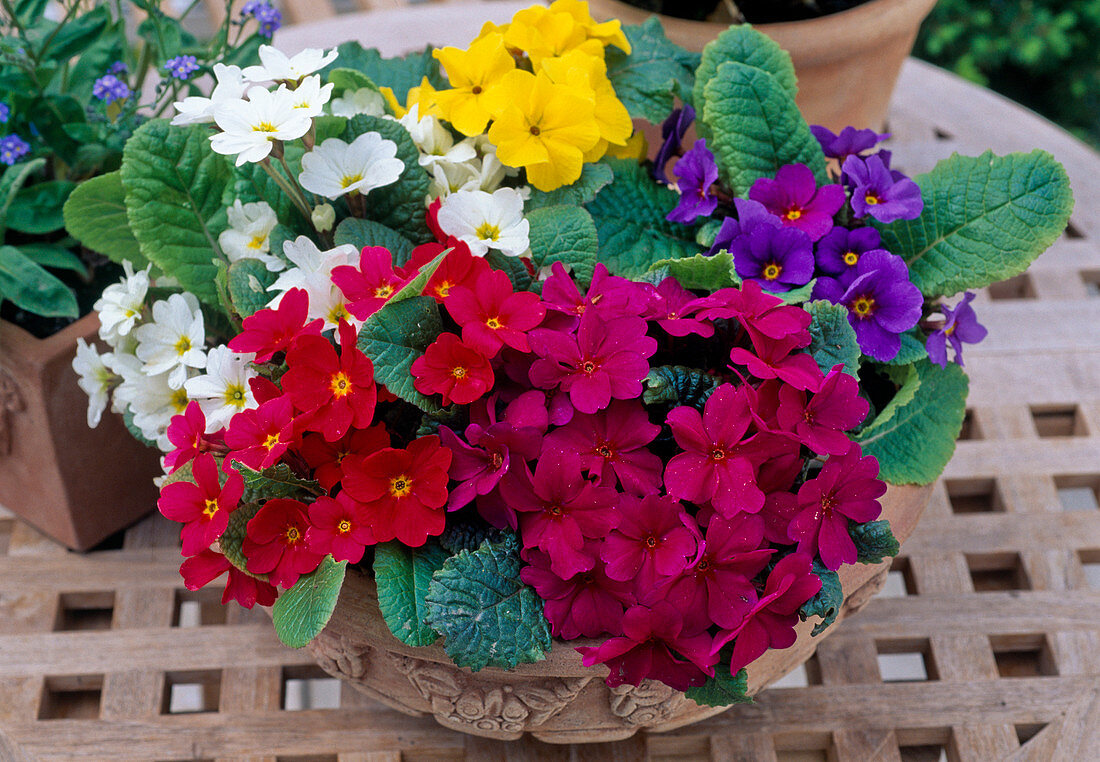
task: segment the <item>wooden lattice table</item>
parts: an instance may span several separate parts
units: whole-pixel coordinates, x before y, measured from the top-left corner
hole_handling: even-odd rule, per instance
[[[390,762],[422,760],[792,760],[886,761],[1100,760],[1100,330],[1100,157],[1047,122],[998,97],[917,62],[908,63],[890,120],[897,165],[920,172],[954,150],[969,153],[1046,148],[1068,166],[1078,203],[1070,229],[1028,274],[985,290],[976,306],[991,335],[965,358],[972,380],[970,411],[958,450],[938,485],[922,524],[896,561],[885,593],[833,633],[806,667],[756,701],[681,731],[599,746],[552,747],[535,742],[498,743],[446,731],[429,718],[409,718],[348,690],[329,690],[328,707],[291,711],[303,686],[331,687],[306,655],[280,646],[264,614],[219,606],[217,589],[189,593],[180,585],[176,526],[154,516],[125,533],[118,548],[84,555],[71,554],[0,512],[0,760],[248,760],[252,762]]]

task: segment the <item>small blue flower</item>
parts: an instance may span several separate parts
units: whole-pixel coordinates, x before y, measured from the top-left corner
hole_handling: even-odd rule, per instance
[[[108,102],[109,103],[127,98],[133,93],[126,83],[119,79],[113,74],[106,74],[96,80],[93,86],[93,96],[99,100]]]
[[[9,120],[10,116],[10,108],[7,104],[0,102],[0,123],[5,123]]]
[[[30,145],[17,135],[13,134],[0,138],[0,162],[9,166],[13,165],[30,151]]]
[[[192,55],[181,55],[168,60],[163,67],[171,76],[180,80],[188,80],[192,74],[200,69],[196,57]]]
[[[129,73],[128,66],[122,61],[121,60],[114,62],[108,69],[106,73],[116,75]]]
[[[250,0],[241,9],[241,23],[245,22],[249,17],[255,18],[259,26],[259,34],[269,40],[282,24],[282,17],[280,12],[268,2],[264,0]]]

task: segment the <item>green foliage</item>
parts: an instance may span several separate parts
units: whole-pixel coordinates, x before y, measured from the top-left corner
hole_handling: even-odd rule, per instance
[[[219,539],[218,543],[221,551],[235,568],[259,579],[267,580],[267,575],[248,572],[247,568],[247,560],[243,551],[243,542],[246,535],[248,522],[256,515],[261,507],[259,502],[242,501],[238,508],[230,513],[227,527]],[[190,473],[190,462],[185,466],[188,470],[188,480],[191,480]]]
[[[351,142],[356,137],[367,132],[377,132],[385,139],[392,141],[397,145],[396,158],[404,163],[405,169],[396,183],[372,190],[365,196],[366,206],[372,219],[396,231],[411,241],[431,240],[431,235],[425,222],[424,199],[428,194],[430,183],[428,175],[419,164],[419,152],[407,130],[399,123],[392,120],[363,115],[358,115],[348,120],[344,140]]]
[[[655,272],[667,267],[668,274],[676,278],[680,285],[687,289],[713,292],[723,288],[739,285],[740,280],[735,273],[732,255],[724,249],[713,256],[703,254],[677,259],[660,260],[651,266],[650,272]]]
[[[17,194],[36,172],[40,172],[46,163],[43,157],[8,166],[0,177],[0,236],[2,236],[7,227],[8,212]]]
[[[77,184],[67,180],[54,180],[24,186],[16,193],[7,210],[6,224],[9,229],[32,235],[46,235],[64,228],[63,205]]]
[[[438,545],[430,543],[418,548],[410,548],[398,542],[389,542],[376,545],[373,567],[377,588],[380,611],[391,632],[401,641],[412,646],[426,646],[438,639],[438,632],[424,623],[428,613],[425,600],[433,574],[442,567],[450,554]]]
[[[900,543],[893,534],[888,520],[883,519],[859,524],[850,524],[849,533],[857,549],[859,563],[868,564],[877,564],[888,558],[894,557],[900,552]]]
[[[548,206],[528,212],[526,217],[530,225],[529,233],[532,262],[537,269],[548,267],[554,262],[560,262],[571,270],[580,286],[584,289],[591,280],[598,255],[599,243],[596,228],[592,217],[585,209],[575,206]]]
[[[706,373],[698,369],[684,366],[658,366],[651,369],[644,380],[642,400],[646,405],[668,404],[673,405],[688,405],[702,410],[707,400],[719,384],[720,378]]]
[[[904,380],[896,396],[857,437],[865,454],[878,458],[882,478],[894,484],[928,484],[937,478],[954,452],[955,442],[963,422],[968,384],[967,377],[961,368],[953,363],[944,368],[923,360],[905,369]]]
[[[601,260],[613,274],[629,278],[640,277],[660,260],[693,256],[700,250],[693,240],[694,228],[667,221],[665,216],[678,204],[678,195],[668,188],[654,183],[644,168],[633,161],[609,159],[608,163],[614,172],[614,181],[602,189],[586,207],[594,219],[598,235]]]
[[[78,308],[75,297],[70,289],[56,277],[38,265],[17,248],[12,246],[0,246],[0,299],[9,300],[19,308],[44,316],[78,317]]]
[[[524,212],[528,213],[536,209],[553,206],[581,206],[591,201],[602,188],[612,182],[614,175],[609,165],[602,163],[584,163],[580,178],[573,183],[550,191],[541,191],[532,187],[530,198],[524,203]]]
[[[357,42],[351,41],[340,44],[337,48],[339,55],[335,62],[321,73],[325,76],[331,76],[339,69],[351,69],[363,74],[377,87],[390,87],[399,101],[404,103],[408,90],[421,84],[423,77],[427,76],[433,87],[437,89],[446,87],[447,83],[438,64],[432,56],[430,46],[421,51],[411,52],[402,57],[384,58],[376,49],[365,49]]]
[[[264,262],[254,258],[243,258],[229,265],[227,279],[227,285],[234,310],[242,317],[247,317],[264,308],[273,297],[266,289],[276,280],[276,274],[268,271]]]
[[[281,498],[302,498],[312,495],[319,495],[323,493],[318,482],[298,477],[285,462],[263,470],[255,470],[238,462],[233,466],[241,475],[244,482],[245,492],[243,500]]]
[[[523,261],[519,258],[505,255],[495,250],[490,250],[485,258],[493,269],[500,270],[507,274],[515,291],[533,290],[533,277]]]
[[[21,244],[18,248],[29,259],[40,266],[68,270],[82,275],[87,269],[83,262],[68,249],[57,244],[41,243]]]
[[[222,193],[231,175],[225,159],[211,151],[206,126],[196,125],[188,128],[170,127],[167,121],[155,120],[144,124],[125,145],[122,178],[130,227],[145,257],[163,271],[176,277],[182,286],[207,304],[219,303],[213,280],[218,270],[211,260],[224,259],[217,241],[218,235],[226,226],[224,208],[221,203]]]
[[[845,372],[857,377],[861,354],[855,332],[848,320],[848,311],[846,307],[825,301],[814,301],[804,305],[804,309],[812,315],[812,321],[810,326],[811,338],[810,351],[822,372],[827,374],[835,364],[843,364]]]
[[[285,645],[295,648],[302,648],[317,636],[328,622],[335,608],[346,571],[347,561],[336,562],[330,554],[322,560],[320,565],[315,571],[301,576],[294,586],[280,595],[272,608],[273,622],[277,636]]]
[[[704,112],[706,102],[705,87],[716,74],[720,65],[726,62],[735,61],[770,74],[787,94],[793,99],[797,92],[797,81],[789,54],[770,38],[748,25],[736,25],[727,29],[704,47],[700,64],[695,74],[693,93],[694,106],[700,115]]]
[[[341,94],[347,91],[354,91],[365,88],[377,91],[379,87],[367,75],[354,69],[346,68],[334,68],[327,74],[327,81],[334,85],[333,94]]]
[[[337,227],[334,233],[335,245],[351,244],[359,249],[369,246],[380,246],[389,250],[393,256],[394,266],[401,266],[408,262],[415,244],[396,231],[378,222],[350,217],[343,220]]]
[[[839,614],[844,600],[839,575],[823,566],[819,560],[814,560],[813,565],[813,573],[821,579],[822,586],[819,592],[799,609],[799,616],[804,621],[808,618],[814,616],[820,617],[822,621],[816,624],[811,632],[812,637],[818,635],[834,622]]]
[[[464,550],[471,551],[477,550],[484,541],[500,542],[504,536],[504,532],[481,521],[456,521],[449,517],[447,525],[439,539],[440,545],[452,555]]]
[[[964,290],[980,288],[1023,272],[1065,229],[1074,202],[1065,169],[1047,152],[1036,150],[1028,154],[1016,153],[998,158],[989,151],[976,158],[956,155],[940,163],[929,173],[916,178],[926,207],[917,220],[901,220],[882,227],[884,248],[903,257],[909,265],[911,279],[927,297],[951,295]]]
[[[738,62],[721,63],[704,88],[706,100],[701,119],[710,135],[708,146],[715,155],[721,178],[736,196],[746,197],[754,181],[763,177],[774,177],[779,168],[787,164],[804,163],[813,171],[820,185],[828,182],[823,153],[790,94],[778,79],[764,70]]]
[[[452,249],[446,249],[419,269],[416,276],[399,289],[386,301],[390,305],[415,297],[421,296],[427,283]]]
[[[414,389],[411,366],[443,329],[437,305],[433,297],[417,296],[397,302],[390,301],[368,318],[359,333],[358,348],[373,361],[376,382],[382,384],[391,392],[428,413],[439,413],[442,408],[437,402]]]
[[[688,51],[670,41],[656,18],[652,17],[640,25],[623,25],[623,31],[633,49],[629,55],[613,46],[606,49],[607,73],[617,95],[632,117],[645,119],[658,125],[673,110],[675,93],[689,101],[694,71],[699,61],[699,55]]]
[[[457,665],[476,671],[488,666],[510,669],[520,663],[540,661],[551,646],[549,626],[542,612],[542,599],[520,579],[519,540],[513,533],[500,543],[485,542],[476,552],[464,551],[448,559],[433,577],[426,600],[428,611],[427,623],[445,637],[444,649]]]
[[[918,327],[904,333],[900,334],[901,344],[898,354],[891,360],[885,365],[907,365],[915,363],[928,357],[926,346],[926,339]]]
[[[685,692],[685,696],[701,706],[708,706],[715,707],[754,703],[754,699],[747,695],[747,670],[743,668],[733,675],[720,664],[715,667],[715,676],[708,679],[704,685],[690,688]]]
[[[86,247],[99,253],[118,263],[129,260],[137,270],[146,267],[148,261],[141,252],[139,244],[129,227],[121,171],[115,171],[83,182],[69,196],[63,208],[65,228]]]

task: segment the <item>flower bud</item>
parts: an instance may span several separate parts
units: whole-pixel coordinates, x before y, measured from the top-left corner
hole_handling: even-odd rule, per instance
[[[332,229],[335,219],[335,210],[331,204],[323,203],[314,208],[311,215],[311,221],[315,228],[319,233],[323,233]]]

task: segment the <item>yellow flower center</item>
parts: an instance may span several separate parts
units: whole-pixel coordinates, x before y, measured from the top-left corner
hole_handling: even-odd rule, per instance
[[[461,366],[457,366],[451,370],[451,374],[454,378],[459,379],[464,379],[467,374],[467,369]]]
[[[263,121],[251,127],[254,132],[275,132],[279,129],[275,125],[269,122]]]
[[[436,287],[436,294],[442,298],[446,298],[449,294],[449,290],[455,285],[449,281],[445,280],[439,283]]]
[[[226,386],[224,394],[224,400],[227,405],[243,409],[247,403],[247,396],[245,388],[239,384],[230,384]]]
[[[876,196],[870,193],[865,195],[865,203],[869,205],[876,205],[880,203],[880,199]]]
[[[475,231],[475,235],[481,240],[486,240],[497,241],[500,235],[500,230],[498,226],[484,221]]]
[[[726,456],[725,450],[719,447],[716,447],[712,449],[710,456],[713,461],[719,461],[723,460]]]
[[[407,475],[400,475],[390,480],[389,494],[396,498],[402,498],[410,494],[412,481]]]
[[[276,447],[280,442],[280,438],[278,433],[270,434],[264,441],[263,445],[266,450],[270,451]]]
[[[293,545],[297,543],[302,539],[302,535],[298,528],[294,526],[288,526],[285,531],[285,542],[289,545]]]
[[[347,320],[350,316],[344,303],[340,303],[332,307],[328,314],[328,321],[332,323],[338,323],[342,320]]]
[[[953,324],[944,329],[944,335],[950,337],[955,331],[957,325]]]
[[[191,339],[187,336],[181,336],[174,346],[176,353],[181,356],[187,352],[192,348],[192,344]]]
[[[854,251],[848,251],[844,253],[843,258],[844,263],[850,266],[853,266],[857,264],[859,260],[859,254]]]
[[[540,128],[536,125],[531,125],[530,130],[530,134],[534,136],[539,136],[541,132]]]
[[[362,173],[356,173],[354,174],[344,175],[340,181],[342,188],[347,188],[353,184],[363,180]]]
[[[786,213],[786,218],[791,221],[799,220],[802,215],[802,210],[795,208],[791,208]]]
[[[875,300],[869,296],[861,296],[853,301],[851,310],[861,317],[867,317],[872,313],[875,305]]]
[[[257,251],[262,249],[267,239],[267,237],[263,235],[256,235],[251,239],[247,245],[247,248]]]
[[[387,283],[376,288],[374,292],[374,297],[386,299],[390,297],[394,292],[394,289],[392,285]]]
[[[216,499],[206,499],[204,503],[204,508],[202,512],[208,519],[213,519],[220,508]]]
[[[351,392],[351,380],[342,370],[333,376],[330,383],[330,390],[336,398],[341,398]]]
[[[777,279],[780,275],[782,271],[781,265],[774,263],[770,263],[765,266],[762,272],[764,279],[771,281]]]
[[[336,528],[338,533],[342,535],[346,534],[350,532],[352,528],[351,522],[345,518],[338,523]]]
[[[497,330],[503,327],[502,323],[500,321],[498,317],[492,317],[487,319],[485,324],[489,329],[493,330]]]
[[[181,389],[173,391],[170,398],[170,405],[176,413],[182,413],[187,407],[189,400],[185,389],[181,388]]]

